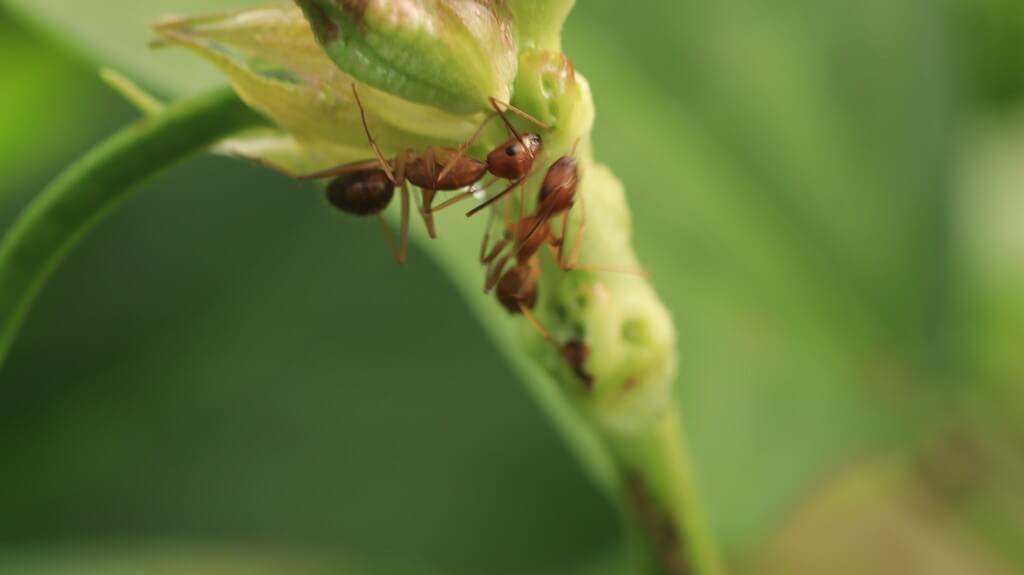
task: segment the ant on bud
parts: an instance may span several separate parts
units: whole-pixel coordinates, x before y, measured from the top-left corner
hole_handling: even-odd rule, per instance
[[[429,147],[422,153],[407,149],[389,160],[385,158],[370,130],[364,108],[355,84],[351,88],[359,110],[362,124],[375,159],[341,165],[298,177],[302,180],[334,178],[328,186],[328,198],[333,205],[344,212],[360,216],[377,215],[396,261],[401,264],[406,260],[409,226],[409,182],[422,190],[421,214],[431,237],[437,237],[432,213],[475,194],[478,189],[475,185],[488,174],[497,179],[510,180],[510,185],[495,197],[501,196],[518,187],[533,170],[534,161],[544,146],[541,136],[535,133],[519,134],[504,113],[510,110],[546,130],[548,125],[510,104],[490,97],[494,114],[489,114],[472,135],[458,148]],[[476,141],[483,129],[496,114],[501,119],[512,136],[489,153],[483,162],[466,155],[467,149]],[[402,210],[400,240],[396,248],[381,214],[390,203],[396,186],[401,189]],[[436,192],[466,189],[464,193],[436,208],[432,206]]]

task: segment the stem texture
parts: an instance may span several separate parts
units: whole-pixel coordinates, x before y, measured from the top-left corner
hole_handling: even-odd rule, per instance
[[[127,197],[134,188],[168,168],[202,151],[227,135],[264,123],[263,119],[249,108],[229,89],[221,89],[171,105],[164,113],[143,120],[122,130],[94,148],[60,175],[22,212],[0,242],[0,367],[4,361],[15,336],[36,295],[60,260],[81,237],[110,210]]]

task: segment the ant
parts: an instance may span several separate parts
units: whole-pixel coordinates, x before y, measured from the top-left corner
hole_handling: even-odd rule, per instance
[[[532,312],[538,300],[540,269],[539,251],[542,245],[557,246],[557,259],[562,270],[571,268],[563,263],[564,240],[554,238],[546,224],[553,214],[565,212],[571,204],[578,180],[575,160],[570,155],[557,160],[549,169],[541,188],[537,213],[524,216],[514,222],[511,217],[512,202],[505,203],[505,230],[503,238],[488,250],[494,213],[492,209],[480,251],[480,262],[488,267],[484,290],[486,294],[495,288],[498,301],[508,312],[522,314],[541,335],[546,340],[556,347],[585,382],[582,365],[588,352],[580,341],[559,345]],[[506,270],[508,262],[514,259],[515,264]],[[511,245],[512,251],[506,250]]]
[[[593,387],[593,377],[585,371],[584,365],[590,353],[590,348],[580,339],[571,339],[564,344],[559,344],[535,315],[533,311],[538,299],[539,292],[538,283],[540,273],[539,258],[535,252],[525,259],[517,259],[516,265],[501,273],[504,262],[498,265],[496,270],[490,270],[486,292],[496,286],[496,297],[503,307],[511,313],[521,313],[541,335],[544,339],[553,345],[588,390]],[[501,249],[501,241],[496,250],[481,257],[482,262],[495,254]],[[480,252],[486,252],[486,246]]]
[[[573,257],[567,262],[564,257],[565,237],[568,224],[567,212],[575,201],[578,178],[577,162],[570,154],[559,159],[549,168],[538,194],[538,205],[535,213],[521,217],[518,221],[511,222],[510,203],[506,203],[506,220],[504,237],[488,251],[494,210],[487,224],[487,232],[481,245],[480,256],[481,263],[488,266],[485,288],[485,294],[497,287],[497,298],[509,311],[522,313],[536,325],[540,326],[530,312],[537,300],[537,281],[539,277],[539,260],[537,253],[545,243],[554,251],[558,266],[565,271],[577,268],[575,260],[586,220],[581,220],[575,244]],[[558,214],[564,214],[561,237],[556,237],[550,228],[550,220]],[[510,269],[505,269],[509,261],[515,258],[515,263]],[[513,250],[501,255],[510,244]],[[541,333],[546,336],[547,331],[540,328]]]
[[[535,133],[519,134],[501,108],[513,112],[534,123],[542,129],[549,129],[546,124],[510,104],[491,97],[489,102],[512,136],[489,153],[484,162],[467,156],[466,152],[494,116],[490,113],[468,140],[457,149],[429,147],[422,155],[410,149],[401,152],[389,161],[383,155],[368,126],[365,111],[356,86],[352,83],[352,91],[360,113],[362,124],[376,159],[347,164],[301,176],[297,179],[308,180],[335,177],[328,186],[328,198],[339,210],[356,215],[377,215],[397,262],[402,265],[406,258],[409,227],[409,182],[421,189],[423,202],[421,212],[430,237],[437,237],[432,213],[469,196],[474,192],[466,192],[436,208],[432,204],[437,191],[450,191],[472,187],[489,173],[497,179],[510,180],[510,185],[491,200],[503,196],[523,183],[532,172],[535,159],[543,147],[541,136]],[[381,214],[391,201],[396,185],[402,189],[401,244],[396,248]]]
[[[538,194],[535,212],[521,217],[517,222],[511,219],[511,202],[505,204],[505,235],[489,250],[490,233],[495,212],[491,210],[480,252],[480,262],[488,267],[485,282],[485,294],[496,288],[496,298],[509,312],[522,314],[540,334],[543,338],[556,347],[562,357],[589,389],[593,383],[593,377],[585,371],[583,366],[590,352],[589,347],[579,339],[572,339],[563,344],[558,343],[533,313],[538,297],[538,283],[540,275],[539,251],[545,244],[552,252],[559,268],[564,271],[580,269],[626,273],[637,273],[630,270],[584,266],[577,263],[580,249],[586,228],[586,213],[582,194],[577,194],[580,175],[574,153],[559,158],[547,171]],[[567,260],[565,252],[570,210],[579,198],[581,212],[571,254]],[[562,215],[560,235],[556,235],[550,221]],[[509,261],[515,259],[511,268],[505,269]],[[482,206],[466,215],[471,216]],[[510,245],[512,250],[503,254]]]

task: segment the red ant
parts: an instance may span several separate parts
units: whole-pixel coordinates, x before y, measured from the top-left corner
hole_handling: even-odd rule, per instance
[[[538,282],[540,274],[538,251],[544,243],[557,248],[556,258],[563,269],[572,268],[563,263],[563,238],[557,239],[551,234],[548,221],[554,214],[565,212],[571,206],[578,180],[575,160],[570,156],[565,156],[554,163],[548,171],[541,188],[537,213],[525,216],[516,221],[511,220],[511,203],[506,203],[506,220],[504,237],[488,250],[494,210],[487,225],[487,232],[481,245],[480,260],[488,269],[485,284],[485,294],[495,288],[498,301],[511,313],[521,313],[544,338],[555,346],[579,374],[583,374],[582,365],[586,355],[583,343],[559,345],[532,312],[538,300]],[[514,258],[515,262],[511,268],[505,269],[509,261]],[[469,216],[485,206],[478,206]],[[510,246],[514,249],[501,255]]]
[[[593,377],[585,371],[584,364],[589,356],[590,348],[580,339],[572,339],[563,344],[559,344],[533,313],[539,294],[538,282],[540,273],[539,259],[535,251],[527,257],[517,256],[517,263],[506,271],[501,271],[510,255],[504,256],[494,269],[489,270],[485,291],[489,291],[496,286],[496,298],[511,313],[521,313],[541,335],[547,341],[553,345],[588,389],[592,387]],[[481,251],[481,261],[488,265],[507,243],[507,239],[500,241],[490,253],[486,253],[486,238]],[[528,217],[520,220],[518,228],[522,229],[524,224],[533,225],[532,218]]]
[[[491,106],[513,136],[488,153],[486,161],[480,161],[466,155],[467,149],[471,146],[494,115],[488,115],[471,137],[457,149],[429,147],[422,155],[411,150],[402,151],[390,161],[385,159],[368,126],[366,113],[354,83],[352,89],[367,138],[376,158],[334,167],[298,177],[304,180],[336,177],[328,186],[328,198],[339,210],[356,215],[376,215],[384,228],[389,245],[398,263],[404,263],[407,251],[409,220],[408,181],[421,189],[423,201],[421,213],[431,237],[436,237],[432,212],[468,197],[473,192],[466,192],[436,208],[431,205],[437,192],[456,190],[473,186],[488,173],[499,179],[511,180],[511,184],[492,199],[497,199],[523,183],[526,177],[532,173],[535,158],[543,146],[541,136],[535,133],[519,134],[501,109],[512,111],[547,130],[546,124],[506,102],[490,98]],[[397,250],[381,214],[391,201],[395,186],[401,186],[401,240]]]

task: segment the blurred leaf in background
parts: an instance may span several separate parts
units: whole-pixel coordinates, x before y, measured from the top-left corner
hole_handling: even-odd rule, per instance
[[[634,211],[639,252],[677,318],[681,362],[679,396],[712,520],[726,550],[746,572],[929,572],[935,560],[962,573],[1024,572],[1017,544],[1024,521],[1024,358],[1024,253],[1023,8],[1014,0],[816,2],[812,0],[649,3],[637,8],[593,0],[577,5],[566,32],[566,51],[592,83],[597,106],[596,153],[624,179]],[[205,158],[165,178],[100,227],[66,263],[44,295],[0,380],[0,449],[12,471],[0,480],[0,542],[7,546],[140,540],[277,542],[325,555],[341,549],[464,573],[561,573],[609,553],[618,539],[614,518],[520,389],[445,279],[424,264],[394,270],[373,228],[335,216],[311,189],[238,164]],[[191,93],[218,81],[216,73],[183,51],[148,51],[146,23],[166,13],[201,13],[251,2],[11,0],[7,3],[88,58],[113,65],[167,96]],[[21,54],[47,54],[46,66],[80,78],[84,69],[9,21]],[[61,128],[89,142],[118,125],[127,112],[122,107],[103,115],[79,114]],[[75,110],[108,110],[112,100],[89,81],[93,97],[75,100]],[[899,549],[904,563],[872,561],[879,549]],[[40,107],[22,122],[46,120],[49,107]],[[44,180],[29,163],[24,181]]]
[[[32,40],[25,29],[6,18],[0,18],[0,58],[4,72],[3,88],[0,92],[0,108],[3,112],[3,128],[0,132],[0,210],[6,209],[28,183],[26,179],[33,171],[63,165],[69,153],[93,142],[84,143],[69,126],[94,126],[95,115],[85,114],[66,98],[70,94],[76,94],[84,101],[91,101],[96,95],[95,86],[89,82],[91,71],[80,62],[73,61],[50,44]]]

